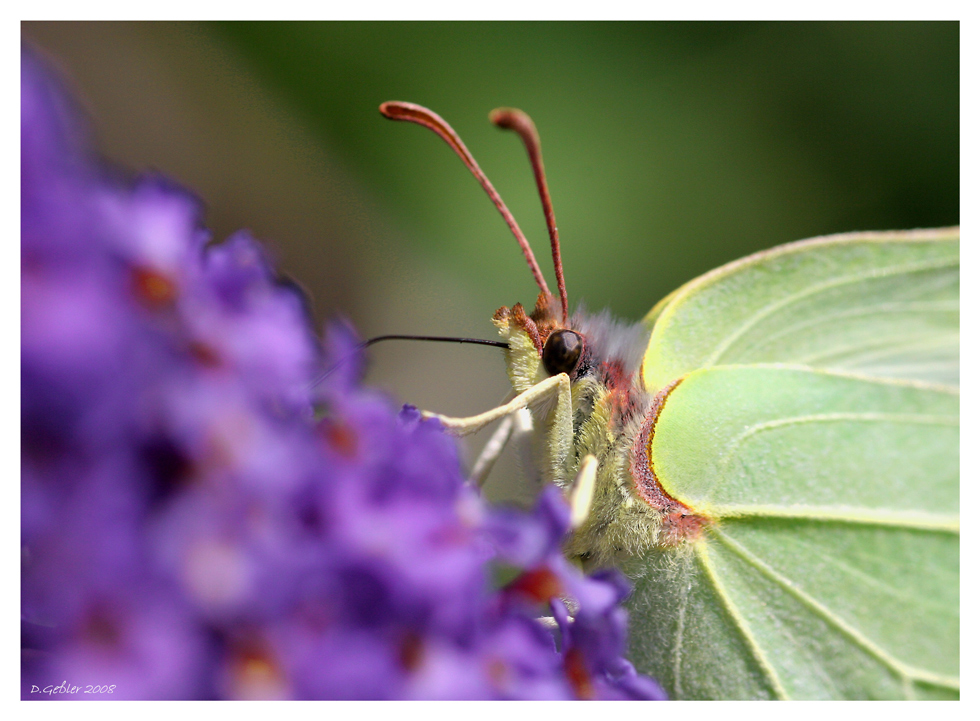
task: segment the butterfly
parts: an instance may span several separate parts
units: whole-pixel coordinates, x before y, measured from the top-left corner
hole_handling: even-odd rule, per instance
[[[530,312],[520,304],[498,309],[492,319],[502,339],[513,400],[469,419],[438,416],[449,431],[463,435],[504,419],[474,472],[480,477],[512,434],[530,445],[537,482],[555,483],[569,492],[575,529],[565,549],[587,569],[615,564],[632,579],[629,658],[677,698],[959,698],[959,648],[959,228],[826,236],[784,245],[734,261],[691,281],[663,299],[638,323],[620,323],[606,314],[569,313],[559,242],[536,129],[528,116],[514,108],[493,111],[491,121],[520,135],[531,161],[551,240],[558,295],[552,294],[518,224],[456,133],[440,116],[419,105],[390,101],[380,107],[386,117],[427,126],[449,144],[484,188],[517,239],[541,293]]]

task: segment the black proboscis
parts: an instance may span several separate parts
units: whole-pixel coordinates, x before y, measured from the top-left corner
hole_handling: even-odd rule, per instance
[[[509,346],[506,342],[481,339],[439,336],[401,335],[384,335],[372,338],[359,344],[356,349],[330,367],[314,380],[310,387],[314,388],[343,364],[371,345],[382,341],[395,340],[407,340],[441,342],[452,342],[464,344],[476,344],[507,349]]]

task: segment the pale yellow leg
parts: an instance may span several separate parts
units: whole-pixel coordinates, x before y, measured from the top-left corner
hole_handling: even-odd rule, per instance
[[[582,461],[576,479],[566,492],[571,508],[571,525],[573,529],[580,527],[587,519],[591,508],[595,490],[595,484],[597,472],[597,458],[589,453]]]
[[[572,447],[574,434],[571,392],[570,382],[566,380],[565,384],[559,384],[554,405],[548,413],[543,423],[546,434],[546,444],[549,466],[544,478],[562,488],[567,487],[575,473],[574,464],[574,456]],[[558,377],[568,379],[565,374],[560,373]]]
[[[570,396],[570,382],[567,374],[561,373],[544,380],[518,395],[507,403],[484,413],[474,416],[462,418],[449,417],[434,413],[422,411],[422,416],[426,418],[435,418],[439,420],[450,434],[458,436],[464,436],[477,432],[491,423],[523,408],[536,403],[556,394],[560,394]]]
[[[515,423],[515,413],[505,417],[481,451],[473,466],[470,476],[470,480],[477,488],[482,488],[494,464],[498,459],[511,437]]]

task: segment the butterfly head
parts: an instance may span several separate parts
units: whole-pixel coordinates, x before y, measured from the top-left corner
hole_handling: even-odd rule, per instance
[[[520,303],[509,308],[505,306],[498,309],[493,317],[493,322],[502,338],[509,346],[506,352],[508,371],[512,383],[516,391],[520,392],[549,377],[563,372],[574,378],[583,367],[583,361],[586,356],[587,341],[582,333],[569,327],[567,321],[563,321],[561,304],[554,296],[541,292],[534,308],[529,315]]]

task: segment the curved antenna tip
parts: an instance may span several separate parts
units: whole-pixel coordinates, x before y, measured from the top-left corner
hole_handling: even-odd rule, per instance
[[[381,114],[390,119],[401,119],[415,111],[415,112],[427,110],[423,107],[415,104],[402,101],[385,101],[378,106]]]
[[[515,129],[519,126],[529,127],[536,132],[533,122],[525,112],[516,108],[504,107],[500,107],[490,111],[489,118],[493,124],[505,129]]]

